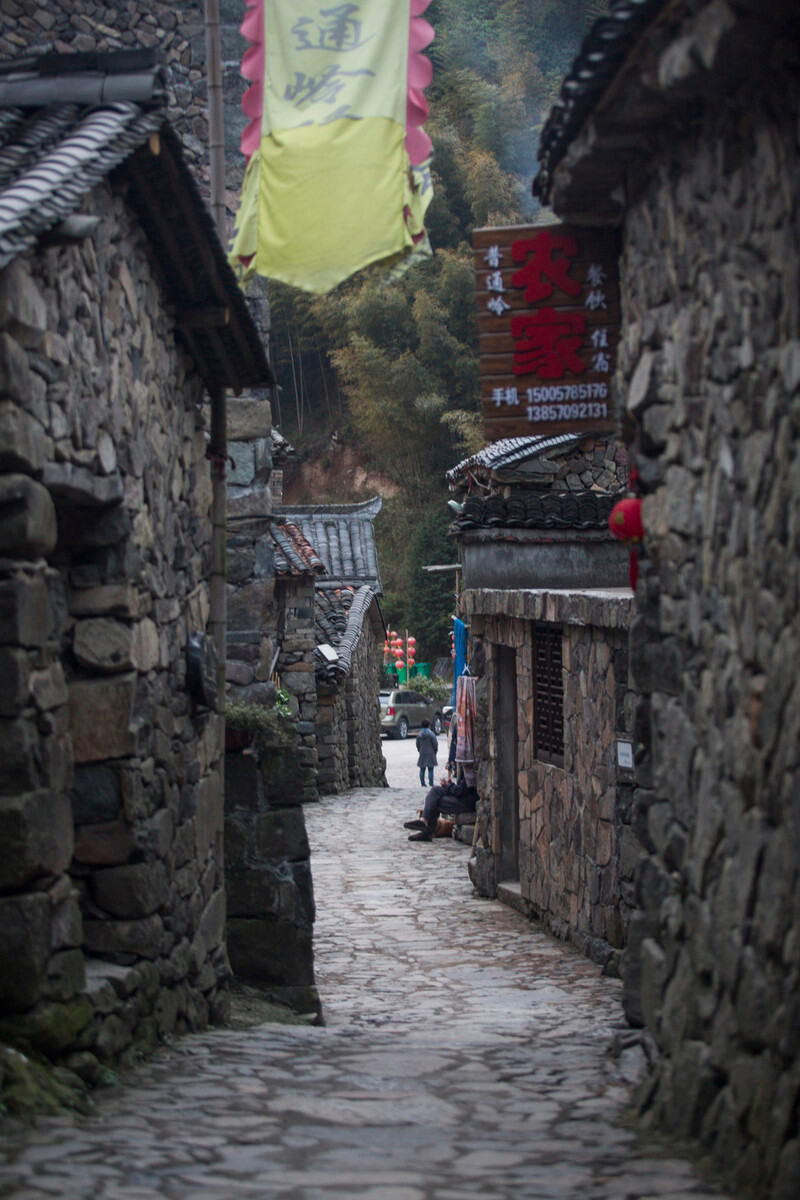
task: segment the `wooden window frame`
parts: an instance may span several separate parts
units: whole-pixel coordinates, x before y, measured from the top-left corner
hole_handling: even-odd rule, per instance
[[[563,627],[558,624],[534,624],[532,632],[534,758],[561,768],[564,764],[564,696],[563,673]]]

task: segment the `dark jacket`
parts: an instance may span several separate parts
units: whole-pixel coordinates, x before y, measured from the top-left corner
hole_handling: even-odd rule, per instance
[[[418,767],[433,767],[437,765],[438,743],[438,739],[431,729],[427,728],[423,728],[418,735],[416,739],[416,747],[419,752],[418,763]]]

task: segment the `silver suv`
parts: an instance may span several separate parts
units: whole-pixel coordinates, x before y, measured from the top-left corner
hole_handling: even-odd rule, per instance
[[[443,728],[442,712],[438,702],[425,699],[421,694],[407,688],[400,688],[390,691],[381,692],[379,696],[382,728],[389,738],[405,739],[411,729],[421,728],[423,719],[427,719],[433,732],[438,736]]]

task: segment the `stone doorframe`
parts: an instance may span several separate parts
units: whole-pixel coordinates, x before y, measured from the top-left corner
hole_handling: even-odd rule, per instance
[[[497,785],[494,790],[495,804],[494,820],[497,832],[495,841],[496,873],[498,884],[518,883],[520,878],[519,856],[520,834],[520,814],[518,777],[519,759],[517,660],[517,648],[499,643],[493,649],[496,660],[496,683],[493,697],[497,755],[496,759]]]

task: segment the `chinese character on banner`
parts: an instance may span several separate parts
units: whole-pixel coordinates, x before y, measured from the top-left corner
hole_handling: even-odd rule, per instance
[[[532,316],[513,317],[511,321],[511,333],[516,342],[513,367],[515,374],[535,373],[542,379],[562,379],[566,373],[580,374],[586,370],[586,365],[577,353],[583,342],[586,324],[585,314],[578,312],[558,312],[550,308],[541,308]]]
[[[501,257],[498,245],[493,245],[489,247],[485,256],[485,260],[490,268],[494,269],[500,266]]]
[[[241,73],[252,83],[241,104],[248,121],[240,145],[247,162],[229,261],[244,284],[257,274],[318,294],[326,292],[367,266],[390,281],[432,252],[423,221],[432,196],[431,140],[422,127],[429,113],[424,91],[432,79],[432,63],[423,52],[433,39],[433,27],[422,17],[431,0],[343,0],[245,0],[242,33],[251,44],[244,54]]]
[[[525,262],[524,266],[513,274],[511,282],[514,287],[526,287],[525,300],[531,302],[536,302],[551,296],[555,287],[570,296],[577,296],[582,289],[579,281],[569,275],[571,260],[578,254],[578,243],[574,237],[553,235],[546,229],[531,238],[515,240],[512,244],[512,256],[515,262]]]
[[[343,4],[330,8],[319,10],[319,21],[306,16],[298,18],[291,31],[296,36],[296,50],[317,49],[344,52],[355,50],[364,45],[370,38],[362,39],[362,22],[353,16],[360,10],[358,4]]]

